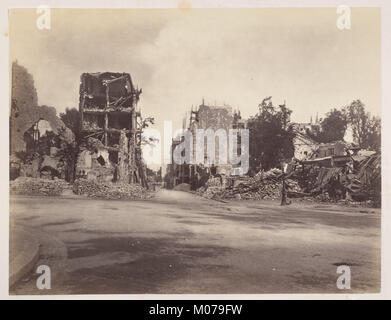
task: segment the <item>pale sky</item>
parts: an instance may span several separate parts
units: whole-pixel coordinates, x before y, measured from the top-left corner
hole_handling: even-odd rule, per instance
[[[258,105],[266,96],[272,96],[275,104],[282,104],[284,100],[293,111],[292,121],[308,122],[312,114],[314,119],[317,112],[321,116],[331,108],[346,105],[355,99],[361,99],[372,114],[380,115],[381,101],[380,22],[380,10],[351,8],[351,30],[339,30],[336,25],[337,17],[336,8],[319,8],[314,9],[221,9],[109,10],[51,9],[51,30],[38,30],[35,23],[38,16],[35,10],[17,9],[10,11],[10,35],[11,61],[17,59],[34,77],[39,103],[56,107],[59,113],[67,107],[78,107],[80,75],[84,72],[114,71],[130,73],[134,83],[143,89],[139,104],[144,117],[155,116],[157,129],[162,129],[164,120],[173,120],[175,129],[180,127],[185,112],[200,104],[203,97],[207,104],[228,105],[241,110],[243,117],[256,114]]]

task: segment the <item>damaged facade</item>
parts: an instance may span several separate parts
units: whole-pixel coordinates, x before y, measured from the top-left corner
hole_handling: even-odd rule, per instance
[[[68,180],[73,180],[74,166],[69,150],[75,147],[75,138],[73,132],[68,128],[57,115],[55,107],[43,106],[37,106],[38,101],[32,76],[28,73],[26,69],[15,62],[12,65],[12,82],[11,101],[10,124],[10,179],[13,180],[20,176],[25,177],[53,179],[55,177]],[[44,130],[39,127],[45,122]]]
[[[81,117],[81,125],[82,141],[76,167],[76,174],[78,178],[84,178],[92,180],[117,182],[146,184],[145,175],[145,169],[142,163],[141,152],[141,117],[140,112],[136,110],[137,102],[142,91],[135,87],[129,74],[125,73],[117,73],[105,72],[103,73],[85,73],[81,75],[79,109]]]
[[[294,151],[294,158],[298,159],[299,160],[304,160],[308,158],[316,151],[318,143],[316,142],[311,138],[304,132],[304,133],[298,130],[294,127],[294,131],[295,135],[293,139]]]
[[[317,114],[315,123],[312,123],[312,117],[310,123],[294,123],[291,125],[295,135],[293,139],[294,149],[294,158],[300,160],[304,160],[310,158],[317,149],[318,143],[311,138],[308,134],[308,131],[312,132],[320,130],[320,124],[318,120],[318,116]]]
[[[323,158],[329,162],[335,160],[336,162],[341,161],[340,157],[344,158],[343,157],[347,155],[347,149],[348,145],[343,141],[338,141],[327,143],[320,143],[315,141],[309,134],[309,132],[314,132],[320,130],[320,125],[317,120],[316,124],[308,123],[294,123],[291,125],[294,133],[293,143],[294,147],[294,159],[301,161],[307,161],[313,160],[320,161],[320,158]]]
[[[167,185],[173,187],[182,183],[186,183],[191,185],[192,189],[196,189],[204,184],[210,175],[229,176],[233,166],[228,163],[226,164],[220,163],[220,147],[219,139],[215,139],[215,148],[214,159],[211,163],[207,161],[207,146],[205,142],[204,147],[204,161],[201,163],[196,163],[196,136],[198,128],[205,130],[211,129],[215,132],[219,129],[224,129],[227,134],[227,140],[230,129],[244,129],[247,122],[240,118],[240,113],[233,112],[231,106],[208,106],[203,102],[196,110],[191,109],[188,130],[192,133],[193,155],[193,163],[176,164],[173,160],[173,155],[175,148],[185,139],[173,139],[171,149],[171,154],[172,164],[168,166],[167,174],[168,178]],[[237,150],[241,150],[240,140],[240,136],[238,136],[237,144],[238,142]]]

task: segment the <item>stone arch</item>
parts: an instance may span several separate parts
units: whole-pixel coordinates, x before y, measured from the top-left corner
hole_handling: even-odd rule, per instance
[[[10,125],[11,133],[11,152],[15,152],[24,151],[26,147],[24,139],[24,133],[28,130],[35,124],[41,120],[44,120],[48,122],[54,133],[60,135],[63,140],[71,144],[74,140],[74,135],[72,131],[68,128],[65,125],[59,117],[57,117],[55,108],[46,106],[27,106],[21,108],[24,110],[19,110],[17,117],[11,115],[11,121]]]

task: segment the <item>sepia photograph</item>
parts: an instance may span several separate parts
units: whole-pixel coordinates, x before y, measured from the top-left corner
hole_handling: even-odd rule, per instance
[[[51,8],[47,6],[9,9],[9,296],[160,294],[377,294],[381,293],[382,221],[382,50],[381,8],[339,6],[331,7],[213,8],[193,8],[189,1],[181,1],[177,8]]]

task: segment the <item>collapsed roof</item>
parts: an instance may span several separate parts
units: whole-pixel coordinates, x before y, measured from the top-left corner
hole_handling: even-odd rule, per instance
[[[98,73],[84,73],[81,75],[80,98],[85,99],[84,108],[97,108],[102,109],[107,107],[107,99],[109,102],[109,106],[114,107],[130,108],[138,102],[141,91],[134,87],[130,74],[126,73],[100,72]]]

